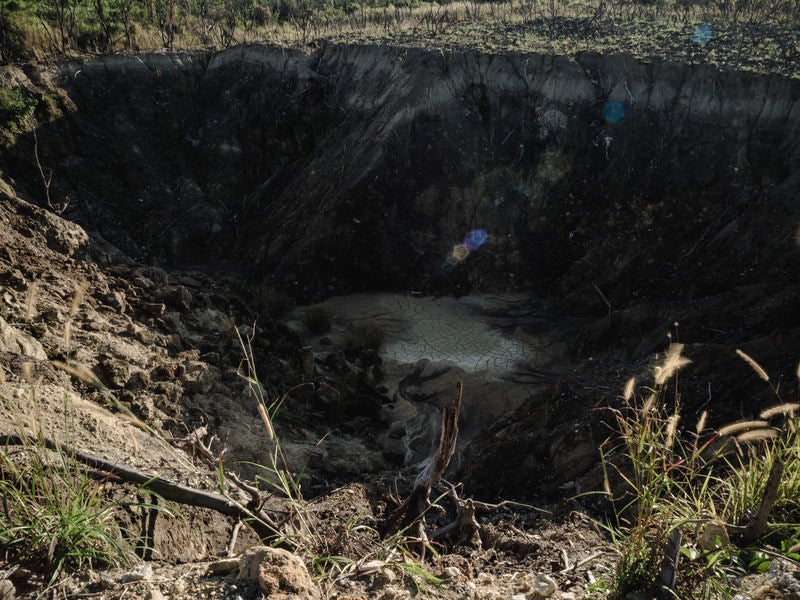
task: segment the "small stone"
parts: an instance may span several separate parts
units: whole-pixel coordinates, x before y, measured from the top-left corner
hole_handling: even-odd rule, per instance
[[[477,583],[485,585],[493,583],[493,577],[490,573],[482,572],[477,575],[476,579]]]
[[[199,393],[204,394],[210,391],[215,381],[219,380],[220,375],[218,369],[200,361],[192,361],[185,364],[183,372],[181,376],[181,381],[187,393]]]
[[[562,592],[560,596],[561,600],[576,600],[577,598],[576,594],[572,592]]]
[[[152,385],[149,375],[145,372],[139,369],[131,371],[131,375],[125,383],[125,388],[132,391],[139,391],[147,389]]]
[[[126,361],[121,359],[107,358],[98,363],[96,371],[100,376],[101,380],[109,387],[114,388],[121,388],[125,387],[131,375],[131,365]]]
[[[524,594],[519,593],[511,596],[511,600],[527,600],[526,595]]]
[[[395,571],[389,568],[382,568],[378,573],[376,579],[379,582],[384,585],[388,584],[393,583],[397,580],[397,575]]]
[[[230,558],[219,560],[209,564],[206,573],[208,575],[222,575],[231,573],[239,569],[240,563],[240,559],[238,558]]]
[[[141,306],[142,311],[148,315],[153,316],[160,316],[164,314],[166,310],[165,304],[161,303],[143,303]]]
[[[557,590],[557,586],[555,581],[550,576],[542,574],[538,574],[535,579],[533,586],[534,593],[538,596],[543,597],[551,597]]]
[[[107,573],[102,572],[104,573],[100,573],[100,584],[104,589],[112,588],[116,583],[113,577]]]
[[[0,316],[0,350],[4,350],[13,353],[31,357],[40,360],[47,360],[47,355],[41,343],[28,334],[12,326]]]
[[[459,569],[453,566],[450,566],[443,569],[443,575],[450,579],[454,579],[459,577],[461,573]]]
[[[121,575],[119,579],[120,583],[126,583],[140,581],[146,581],[152,578],[153,574],[153,570],[151,564],[141,564],[130,571]]]
[[[145,591],[144,596],[144,600],[165,600],[164,596],[158,587],[152,587]]]
[[[698,541],[698,545],[705,551],[711,551],[727,546],[730,542],[728,533],[725,524],[719,521],[709,521],[703,529],[701,537]]]
[[[316,585],[311,578],[305,565],[300,558],[285,550],[266,546],[255,546],[250,548],[241,556],[238,577],[242,579],[256,581],[261,591],[271,598],[287,600],[292,599],[320,599],[320,592]]]

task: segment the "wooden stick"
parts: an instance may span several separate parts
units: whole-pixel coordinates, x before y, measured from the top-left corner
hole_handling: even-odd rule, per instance
[[[426,541],[424,514],[430,506],[430,495],[431,489],[442,477],[455,451],[458,434],[458,420],[462,397],[462,382],[458,381],[456,385],[453,399],[442,408],[442,426],[439,443],[437,450],[423,469],[416,478],[412,492],[408,497],[385,521],[381,528],[383,535],[391,534],[410,528],[413,524],[417,536],[422,542]]]
[[[94,469],[141,486],[144,491],[152,492],[170,501],[208,509],[243,520],[262,538],[274,538],[280,534],[271,519],[261,511],[240,504],[230,498],[211,492],[200,490],[172,482],[157,475],[141,472],[126,465],[105,460],[101,458],[75,449],[68,445],[47,438],[39,439],[29,436],[24,437],[16,435],[0,435],[0,446],[16,445],[14,446],[41,445],[50,450],[58,452]]]

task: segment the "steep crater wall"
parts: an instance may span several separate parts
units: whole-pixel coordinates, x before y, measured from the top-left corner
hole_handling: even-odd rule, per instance
[[[647,297],[691,299],[758,282],[785,280],[796,273],[795,230],[800,220],[796,199],[800,183],[800,81],[736,73],[722,73],[709,66],[663,63],[643,64],[626,57],[583,54],[573,58],[515,54],[493,56],[408,48],[327,46],[308,54],[263,46],[242,46],[218,54],[114,56],[27,71],[28,83],[50,98],[52,121],[38,128],[41,162],[53,171],[53,195],[72,200],[68,214],[135,256],[169,265],[235,268],[307,300],[369,288],[463,294],[472,291],[523,290],[556,296],[573,309],[601,314],[607,309],[593,288],[597,284],[618,308]],[[5,162],[32,196],[40,195],[30,139],[23,138]],[[469,230],[486,229],[488,242],[460,263],[446,258]],[[603,117],[608,101],[625,111],[617,123]]]

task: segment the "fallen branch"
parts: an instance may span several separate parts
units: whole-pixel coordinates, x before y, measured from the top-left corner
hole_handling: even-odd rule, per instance
[[[193,488],[164,479],[157,475],[142,472],[126,465],[105,460],[101,458],[75,449],[68,445],[46,438],[40,439],[29,436],[24,437],[16,435],[0,435],[0,446],[19,446],[38,445],[57,452],[93,469],[141,486],[142,491],[151,492],[167,500],[181,504],[210,509],[225,515],[239,519],[248,524],[261,539],[283,537],[272,519],[260,509],[260,504],[253,499],[245,506],[226,496]]]

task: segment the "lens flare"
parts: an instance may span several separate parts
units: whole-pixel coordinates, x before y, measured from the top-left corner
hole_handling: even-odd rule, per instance
[[[471,252],[476,250],[488,240],[488,233],[483,229],[476,229],[469,232],[464,239],[463,245]]]
[[[452,251],[448,254],[447,263],[452,266],[466,259],[470,254],[478,249],[488,240],[489,236],[485,229],[476,229],[469,232],[465,237],[462,243],[454,245]]]
[[[606,121],[610,123],[615,124],[622,120],[627,115],[627,108],[624,101],[618,100],[610,100],[605,103],[603,109],[603,116]]]
[[[713,36],[713,32],[711,26],[704,24],[696,26],[691,36],[691,41],[704,47],[710,40]]]

